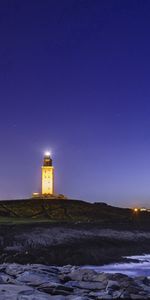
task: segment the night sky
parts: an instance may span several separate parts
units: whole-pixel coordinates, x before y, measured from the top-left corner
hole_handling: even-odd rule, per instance
[[[45,150],[51,150],[56,176],[55,185],[57,193],[63,193],[69,197],[87,200],[92,202],[101,201],[114,205],[127,206],[141,205],[150,207],[150,0],[34,0],[16,1],[0,0],[0,199],[28,198],[33,192],[40,191],[41,164]]]

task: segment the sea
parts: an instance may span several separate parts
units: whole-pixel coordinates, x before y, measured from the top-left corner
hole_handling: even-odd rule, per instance
[[[115,273],[119,273],[127,275],[131,277],[139,276],[143,276],[150,277],[150,254],[143,254],[145,255],[135,256],[127,256],[126,258],[130,260],[130,262],[126,263],[116,263],[100,266],[93,266],[89,265],[85,267],[84,268],[96,270],[94,271],[98,272]],[[133,259],[133,263],[132,261]],[[138,259],[138,263],[137,261]]]

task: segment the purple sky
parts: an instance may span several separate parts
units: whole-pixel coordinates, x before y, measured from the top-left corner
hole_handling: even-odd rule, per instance
[[[12,1],[1,0],[0,5],[0,199],[7,199],[29,197],[33,192],[40,190],[40,179],[43,154],[45,150],[51,150],[56,174],[56,191],[67,195],[71,197],[91,201],[104,201],[113,205],[130,206],[138,204],[150,206],[150,0],[143,0],[41,0]]]

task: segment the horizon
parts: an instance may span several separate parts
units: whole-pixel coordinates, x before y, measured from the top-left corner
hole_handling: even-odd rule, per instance
[[[100,0],[77,1],[71,0],[39,1],[28,0],[22,3],[18,0],[12,4],[2,0],[0,4],[1,30],[1,49],[0,62],[1,102],[0,137],[1,141],[0,160],[0,199],[23,198],[30,197],[34,191],[39,191],[41,186],[41,167],[44,151],[51,151],[55,170],[55,188],[57,193],[64,194],[71,198],[84,200],[90,202],[106,202],[113,206],[128,207],[149,207],[150,199],[150,117],[150,90],[149,86],[150,66],[149,58],[150,48],[149,36],[150,32],[150,1],[110,1]]]

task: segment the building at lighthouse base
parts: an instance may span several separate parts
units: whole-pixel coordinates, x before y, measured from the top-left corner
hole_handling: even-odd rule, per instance
[[[65,195],[61,194],[44,194],[35,192],[35,193],[32,194],[32,198],[35,199],[33,198],[38,199],[67,199],[67,197]]]

